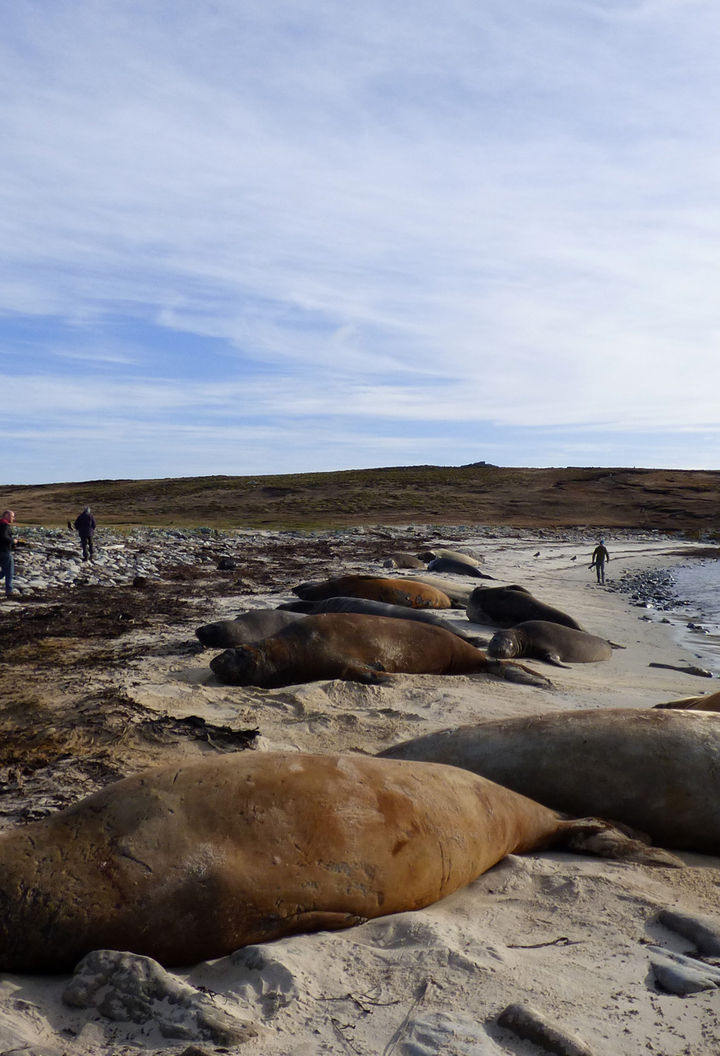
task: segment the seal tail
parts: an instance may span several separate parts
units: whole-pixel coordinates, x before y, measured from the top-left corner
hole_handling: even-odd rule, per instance
[[[649,845],[638,832],[632,830],[624,831],[610,823],[598,818],[564,819],[559,825],[556,845],[575,852],[607,858],[629,860],[648,865],[668,867],[684,867],[685,863],[678,857],[663,849]]]

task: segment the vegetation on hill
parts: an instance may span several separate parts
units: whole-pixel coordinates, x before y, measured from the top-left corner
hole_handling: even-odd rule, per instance
[[[16,510],[18,525],[63,526],[86,505],[91,505],[100,523],[109,526],[152,526],[289,529],[326,529],[365,524],[407,524],[412,523],[504,525],[522,528],[587,526],[607,529],[624,527],[675,531],[697,535],[720,533],[720,471],[659,470],[628,468],[505,468],[480,463],[457,467],[418,466],[265,476],[216,476],[146,480],[96,480],[87,482],[3,487],[0,491],[1,505]]]

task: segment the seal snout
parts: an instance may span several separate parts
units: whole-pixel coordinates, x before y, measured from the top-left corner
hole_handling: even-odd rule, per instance
[[[243,685],[252,684],[252,680],[256,673],[257,667],[253,653],[247,647],[241,646],[234,648],[229,648],[212,659],[209,666],[218,679],[224,684]]]
[[[517,651],[514,636],[503,631],[495,634],[490,641],[487,647],[487,651],[489,655],[496,658],[505,659],[513,658],[517,655]]]

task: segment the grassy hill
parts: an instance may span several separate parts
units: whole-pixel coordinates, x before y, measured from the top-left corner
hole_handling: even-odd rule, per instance
[[[19,525],[63,526],[86,505],[91,505],[100,524],[119,527],[137,525],[183,527],[321,529],[362,524],[402,524],[415,523],[504,525],[520,527],[627,527],[691,533],[720,533],[720,471],[655,470],[628,468],[502,468],[481,463],[458,467],[417,466],[269,476],[217,476],[147,480],[99,480],[76,483],[0,487],[0,508],[14,508]]]

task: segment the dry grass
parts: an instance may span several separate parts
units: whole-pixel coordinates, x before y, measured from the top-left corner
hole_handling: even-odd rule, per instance
[[[109,480],[3,488],[0,504],[16,510],[18,525],[62,526],[89,503],[104,526],[123,527],[139,525],[189,527],[295,529],[306,531],[361,524],[500,524],[518,527],[600,526],[606,529],[628,527],[701,534],[715,531],[720,523],[720,472],[631,469],[556,468],[542,469],[502,468],[481,463],[460,467],[416,466],[288,475],[240,477],[220,476],[150,480]]]

